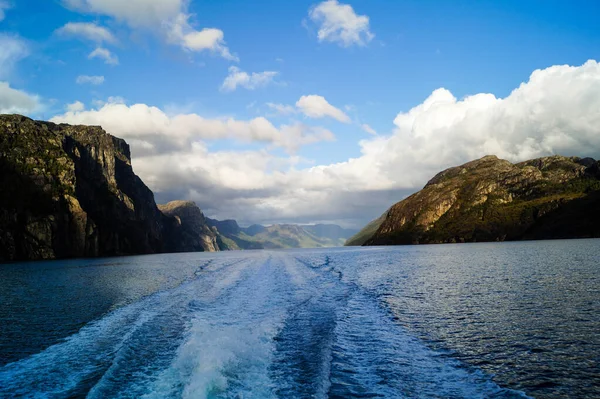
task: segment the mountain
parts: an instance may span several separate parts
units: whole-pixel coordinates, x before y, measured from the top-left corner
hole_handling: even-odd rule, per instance
[[[266,227],[261,225],[255,224],[248,227],[249,228],[244,228],[243,231],[248,235],[253,236],[257,234],[262,233],[266,231]]]
[[[346,239],[353,234],[355,230],[344,229],[336,225],[306,225],[278,224],[267,227],[255,224],[243,229],[233,220],[220,221],[208,218],[207,223],[217,229],[219,236],[219,248],[227,250],[250,249],[308,248],[342,246]]]
[[[328,238],[318,236],[312,233],[304,226],[289,224],[278,224],[266,227],[265,231],[252,236],[254,240],[261,243],[264,248],[274,249],[277,248],[306,248],[329,247],[340,245],[339,243]]]
[[[176,218],[162,214],[154,201],[154,194],[132,170],[129,147],[125,141],[108,134],[98,126],[74,126],[37,121],[18,115],[0,115],[0,220],[0,261],[7,261],[142,254],[183,250],[182,246],[174,247],[181,237],[182,229]],[[188,248],[185,250],[202,250],[202,248]]]
[[[159,210],[164,214],[176,218],[181,230],[178,236],[177,242],[171,243],[171,251],[176,252],[201,251],[213,252],[219,251],[218,236],[216,229],[208,226],[204,215],[200,209],[194,202],[188,201],[173,201],[163,205],[158,205]]]
[[[263,249],[264,247],[249,236],[245,234],[235,220],[228,220],[220,221],[215,219],[207,218],[206,219],[207,224],[217,230],[219,247],[222,250],[258,249]]]
[[[350,237],[344,244],[346,246],[361,246],[367,242],[375,233],[379,228],[385,219],[386,211],[383,215],[367,224],[366,226],[357,233]]]
[[[380,225],[370,238],[366,240],[365,245],[382,245],[516,240],[535,239],[600,237],[600,163],[590,158],[552,156],[514,164],[493,156],[487,156],[463,165],[445,170],[431,179],[423,189],[391,207],[383,216]]]
[[[206,221],[209,225],[217,228],[221,234],[230,235],[235,235],[241,233],[241,228],[235,220],[225,220],[221,221],[209,218],[206,218]]]
[[[302,226],[305,230],[309,232],[318,237],[325,238],[329,239],[341,245],[350,237],[357,233],[356,229],[345,229],[337,225],[333,224],[317,224],[315,225],[308,225]]]

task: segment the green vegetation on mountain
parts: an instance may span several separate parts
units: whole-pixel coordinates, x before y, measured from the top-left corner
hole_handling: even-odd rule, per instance
[[[379,228],[385,219],[385,213],[383,215],[367,224],[366,226],[357,233],[349,238],[344,245],[347,246],[361,246],[365,244],[374,234]]]
[[[495,241],[533,239],[600,237],[600,163],[590,158],[552,156],[514,164],[493,156],[486,157],[439,173],[420,191],[393,206],[382,216],[383,220],[379,227],[365,243],[365,245],[380,245]]]

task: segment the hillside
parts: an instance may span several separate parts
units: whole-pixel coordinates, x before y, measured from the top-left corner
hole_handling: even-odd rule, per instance
[[[423,189],[393,206],[382,217],[381,225],[364,245],[383,245],[491,241],[534,239],[600,237],[600,163],[590,158],[552,156],[514,164],[493,156],[487,156],[463,165],[445,170],[431,179]]]
[[[361,246],[367,242],[375,233],[379,228],[385,219],[386,211],[383,215],[369,223],[357,233],[350,237],[344,244],[346,246]]]

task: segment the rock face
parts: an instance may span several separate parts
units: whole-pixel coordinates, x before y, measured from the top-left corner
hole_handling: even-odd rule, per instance
[[[515,240],[528,239],[600,237],[600,163],[590,158],[552,156],[514,164],[493,156],[488,156],[461,166],[448,169],[438,174],[420,191],[391,207],[372,236],[365,241],[365,245],[382,245]]]
[[[174,217],[180,227],[177,237],[170,245],[173,252],[180,252],[201,251],[212,252],[219,251],[219,246],[217,240],[217,230],[208,226],[204,215],[196,204],[190,201],[173,201],[163,205],[157,205],[162,213],[168,216]]]
[[[172,251],[182,229],[175,218],[163,215],[156,206],[152,192],[134,173],[131,166],[129,146],[121,139],[111,136],[98,127],[61,125],[36,121],[17,115],[0,115],[0,225],[0,261],[4,261],[142,254]]]

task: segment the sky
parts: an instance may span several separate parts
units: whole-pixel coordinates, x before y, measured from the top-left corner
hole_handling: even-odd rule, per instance
[[[440,170],[491,154],[515,162],[553,154],[600,157],[600,1],[519,1],[347,0],[305,1],[179,0],[0,0],[0,113],[18,113],[37,119],[63,123],[100,125],[108,132],[130,143],[134,170],[154,192],[158,203],[181,199],[194,200],[208,216],[224,219],[234,218],[242,225],[282,223],[336,223],[358,229],[422,186]]]

